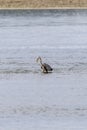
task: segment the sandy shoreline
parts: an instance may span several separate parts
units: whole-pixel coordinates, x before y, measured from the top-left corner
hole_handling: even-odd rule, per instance
[[[0,0],[0,9],[87,9],[87,2],[86,0],[82,1],[78,0],[45,0],[47,1],[43,0],[31,0],[33,1],[29,0],[13,0],[15,1],[11,0],[4,0],[6,1]]]

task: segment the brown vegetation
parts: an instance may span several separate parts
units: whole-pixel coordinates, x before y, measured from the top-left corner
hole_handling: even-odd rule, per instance
[[[0,8],[53,8],[66,7],[70,7],[68,8],[73,7],[87,7],[87,0],[0,0]]]

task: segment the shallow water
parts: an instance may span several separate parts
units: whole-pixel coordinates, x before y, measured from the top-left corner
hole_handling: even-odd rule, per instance
[[[15,73],[13,74],[22,73],[36,73],[40,72],[40,68],[36,62],[36,58],[40,55],[43,59],[43,62],[46,62],[51,65],[54,69],[54,73],[83,73],[87,73],[87,34],[87,10],[0,10],[0,73],[3,74],[10,74]]]
[[[40,130],[45,128],[47,130],[74,130],[83,130],[87,129],[87,93],[87,42],[87,10],[0,10],[0,129],[5,130],[30,130]],[[53,73],[45,74],[41,73],[40,66],[36,63],[36,59],[38,56],[42,56],[43,61],[49,64],[54,68]]]

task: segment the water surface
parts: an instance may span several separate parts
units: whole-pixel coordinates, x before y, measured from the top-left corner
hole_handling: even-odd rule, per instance
[[[43,59],[43,62],[46,62],[50,64],[54,69],[54,73],[83,73],[87,73],[87,10],[0,10],[0,72],[1,74],[6,73],[4,74],[15,73],[13,74],[22,73],[36,73],[40,72],[40,68],[36,62],[36,58],[40,55]]]
[[[85,130],[87,127],[87,91],[87,29],[87,10],[0,10],[0,128],[3,130],[10,130],[14,129],[19,130],[30,130],[28,129],[36,130],[36,129],[40,130],[45,128],[47,130],[74,130]],[[41,73],[40,66],[36,63],[36,59],[38,56],[42,56],[43,61],[51,65],[54,69],[53,73],[47,74]]]

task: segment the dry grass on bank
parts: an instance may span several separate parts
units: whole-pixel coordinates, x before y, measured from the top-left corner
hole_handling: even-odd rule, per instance
[[[52,8],[67,7],[87,7],[87,0],[0,0],[0,8]]]

